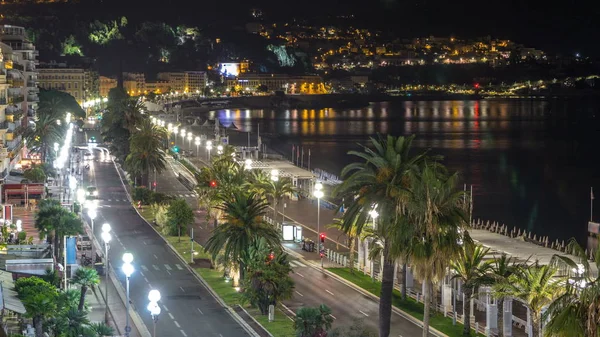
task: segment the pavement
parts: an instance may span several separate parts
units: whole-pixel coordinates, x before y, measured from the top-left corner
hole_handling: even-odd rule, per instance
[[[112,226],[112,239],[109,251],[109,260],[115,271],[114,275],[121,286],[125,287],[125,277],[120,271],[122,264],[121,258],[124,252],[131,252],[134,256],[135,271],[130,278],[130,296],[132,309],[139,315],[143,330],[152,331],[153,321],[146,309],[148,303],[147,296],[150,289],[157,289],[162,293],[161,306],[162,312],[156,327],[156,336],[241,337],[250,335],[230,313],[193,274],[160,236],[138,215],[129,202],[127,194],[115,166],[112,162],[95,162],[86,174],[85,181],[99,189],[98,214],[95,222],[95,236],[100,237],[102,224],[106,222]],[[159,180],[159,187],[164,183]]]

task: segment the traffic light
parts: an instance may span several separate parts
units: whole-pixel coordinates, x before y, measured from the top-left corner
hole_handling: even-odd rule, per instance
[[[157,184],[155,180],[153,183],[153,187],[156,187]]]
[[[480,84],[479,83],[475,83],[474,85],[475,89],[479,89],[480,88]]]
[[[215,180],[211,180],[209,184],[211,188],[216,188],[217,186],[217,182]]]
[[[272,251],[269,255],[269,259],[270,261],[274,260],[274,254]]]
[[[325,241],[325,233],[321,233],[320,235],[320,239],[321,243],[324,243]]]

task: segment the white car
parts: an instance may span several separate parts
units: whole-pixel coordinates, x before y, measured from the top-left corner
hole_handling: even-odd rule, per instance
[[[96,187],[94,186],[88,186],[87,189],[86,193],[87,199],[95,199],[98,195],[98,191]]]

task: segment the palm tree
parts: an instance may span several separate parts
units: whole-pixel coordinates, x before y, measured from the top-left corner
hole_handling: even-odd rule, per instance
[[[390,332],[394,263],[403,245],[394,239],[398,231],[398,223],[403,216],[411,181],[409,177],[419,170],[420,166],[427,156],[426,152],[413,156],[411,152],[411,146],[414,136],[406,137],[398,137],[389,136],[377,139],[371,138],[370,143],[373,148],[364,147],[362,152],[351,151],[347,154],[355,156],[362,161],[350,164],[343,169],[342,176],[346,180],[336,188],[333,194],[346,200],[352,200],[347,207],[345,217],[355,219],[345,223],[344,231],[349,231],[352,226],[357,226],[359,233],[367,222],[369,215],[362,209],[377,205],[379,214],[378,226],[382,226],[382,233],[386,233],[383,250],[384,259],[379,309],[379,332],[381,337],[387,337]]]
[[[61,206],[48,202],[43,205],[36,214],[35,223],[35,227],[40,231],[40,235],[47,235],[54,231],[54,252],[56,257],[60,260],[61,253],[60,246],[61,248],[62,237],[66,235],[75,235],[83,232],[83,225],[81,220],[73,213]]]
[[[511,257],[504,253],[499,257],[495,257],[491,266],[491,270],[490,275],[493,279],[493,283],[501,283],[506,282],[511,275],[523,268],[526,267],[526,263],[517,263],[517,258]],[[505,298],[502,296],[496,298],[498,304],[497,307],[498,337],[503,337],[504,331],[504,304]]]
[[[81,287],[81,293],[79,302],[77,310],[83,311],[85,302],[85,298],[88,288],[99,284],[100,280],[98,274],[96,270],[91,268],[79,268],[76,272],[72,280],[72,283],[79,284]]]
[[[292,193],[296,190],[290,178],[284,177],[285,178],[280,178],[275,181],[270,179],[265,183],[264,189],[267,195],[272,198],[273,202],[274,215],[273,220],[275,221],[277,218],[277,206],[280,200],[287,195]]]
[[[544,321],[548,320],[544,330],[545,336],[562,336],[566,337],[585,336],[596,337],[600,336],[600,278],[591,275],[590,270],[590,266],[584,249],[572,238],[568,250],[580,259],[581,265],[566,256],[555,256],[558,260],[564,263],[570,268],[578,270],[582,264],[584,273],[567,282],[566,292],[549,305],[548,309],[544,315]],[[600,269],[600,242],[594,253],[594,259],[597,270]]]
[[[43,337],[44,335],[43,324],[45,320],[53,316],[56,310],[56,296],[49,296],[49,294],[43,293],[38,293],[27,297],[22,300],[25,308],[27,316],[32,318],[35,330],[36,337]]]
[[[333,320],[331,316],[332,310],[324,304],[319,305],[321,306],[315,308],[311,307],[302,307],[297,311],[294,323],[294,327],[296,331],[296,335],[299,337],[318,337],[327,336],[327,330],[331,328]]]
[[[458,256],[450,263],[450,267],[454,274],[453,279],[459,279],[463,282],[462,291],[464,296],[463,299],[464,335],[470,335],[471,325],[471,307],[469,303],[476,291],[480,286],[492,284],[492,279],[489,274],[492,267],[492,261],[484,261],[489,249],[475,243],[469,237],[465,231],[465,238],[463,246],[459,251]]]
[[[243,279],[246,266],[249,247],[255,244],[259,239],[263,238],[269,247],[276,248],[280,248],[281,246],[279,233],[276,229],[265,222],[264,216],[268,208],[268,204],[264,198],[259,198],[255,193],[247,193],[240,191],[236,191],[231,199],[222,195],[222,204],[218,206],[224,215],[224,223],[214,229],[211,236],[206,243],[205,250],[211,254],[214,260],[222,251],[226,261],[231,261],[239,266],[240,274],[240,278]]]
[[[39,153],[41,158],[42,162],[46,162],[47,156],[53,143],[58,142],[60,143],[65,133],[65,123],[58,124],[56,120],[62,120],[64,113],[60,113],[56,111],[50,110],[43,113],[39,113],[34,127],[26,129],[24,136],[27,141],[28,146]]]
[[[429,332],[430,304],[433,284],[438,282],[445,276],[449,261],[455,257],[461,248],[460,243],[462,239],[461,230],[467,223],[463,205],[463,192],[456,189],[458,177],[457,173],[448,176],[443,167],[438,164],[426,164],[420,175],[416,176],[407,210],[412,222],[416,225],[412,233],[404,233],[412,238],[408,246],[410,250],[410,258],[413,262],[415,273],[425,285],[423,297],[424,303],[423,336],[428,336]]]
[[[143,102],[136,98],[129,98],[124,101],[118,108],[122,110],[123,118],[123,127],[129,130],[131,134],[135,133],[138,126],[143,119],[143,111],[145,108]]]
[[[67,337],[77,337],[85,335],[90,330],[88,326],[90,323],[86,313],[75,309],[71,309],[64,313],[63,319],[65,320],[65,324],[66,330],[64,332]]]
[[[100,322],[101,323],[91,323],[89,328],[95,332],[97,336],[110,336],[114,334],[114,329],[104,323]]]
[[[327,227],[331,228],[335,228],[342,231],[346,234],[348,242],[349,252],[349,256],[348,258],[350,273],[354,273],[355,256],[354,254],[357,238],[362,240],[361,233],[366,228],[357,226],[356,223],[346,224],[345,221],[351,221],[355,222],[356,217],[352,218],[346,218],[345,215],[340,218],[335,218],[333,223]]]
[[[564,285],[561,285],[561,279],[556,276],[558,269],[552,265],[540,265],[536,263],[510,276],[506,282],[493,285],[493,290],[497,297],[511,297],[520,300],[530,311],[533,334],[531,337],[541,337],[540,333],[541,325],[541,312],[543,308],[550,304],[564,292]]]
[[[160,173],[166,169],[166,162],[165,155],[161,148],[163,142],[166,137],[166,130],[163,128],[151,123],[147,118],[139,123],[130,138],[130,153],[126,158],[125,164],[128,169],[133,175],[142,177],[142,184],[148,186],[149,175],[151,172]]]

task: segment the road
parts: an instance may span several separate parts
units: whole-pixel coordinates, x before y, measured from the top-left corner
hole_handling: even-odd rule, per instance
[[[311,266],[304,262],[293,258],[291,264],[295,273],[291,275],[295,283],[295,292],[292,300],[284,301],[284,305],[294,312],[299,308],[305,306],[315,307],[324,304],[331,308],[334,319],[334,326],[348,327],[358,320],[363,320],[364,324],[377,330],[379,303],[370,297],[366,296],[336,279]],[[422,335],[422,329],[418,326],[397,314],[393,312],[392,317],[391,336],[398,337],[418,336]],[[167,192],[176,195],[186,195],[191,192],[176,179],[176,174],[171,168],[158,176],[158,191],[163,192],[160,186],[168,188]],[[198,209],[196,223],[194,229],[194,238],[202,245],[210,235],[211,226],[206,224],[204,212]],[[186,198],[196,208],[198,202]]]
[[[131,252],[134,256],[134,265],[136,270],[130,279],[130,296],[132,305],[136,308],[148,330],[152,332],[153,322],[146,309],[148,303],[147,296],[150,289],[158,289],[162,295],[161,305],[162,311],[156,327],[156,334],[160,336],[235,337],[250,336],[244,329],[193,275],[170,249],[158,234],[140,218],[128,201],[126,193],[112,162],[96,162],[86,174],[84,180],[97,187],[99,192],[98,215],[95,221],[95,236],[99,239],[101,232],[101,225],[106,222],[111,225],[113,238],[109,252],[109,259],[121,283],[125,286],[125,277],[120,271],[122,264],[121,258],[124,252]]]

